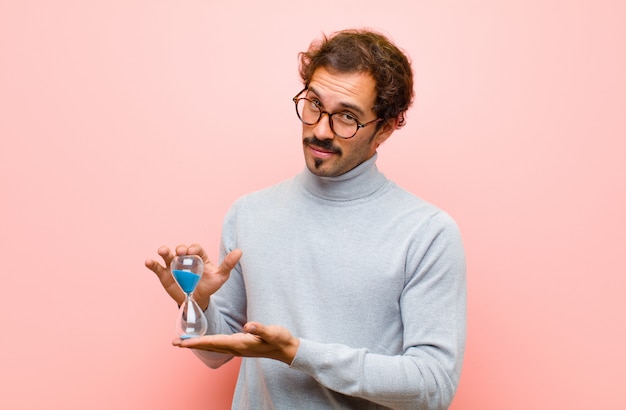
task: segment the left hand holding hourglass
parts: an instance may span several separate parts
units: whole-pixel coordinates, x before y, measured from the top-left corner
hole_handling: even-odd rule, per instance
[[[185,301],[185,294],[177,283],[170,271],[170,266],[174,257],[186,255],[197,255],[204,261],[204,272],[193,293],[195,300],[202,310],[205,310],[208,306],[210,296],[214,293],[225,283],[229,276],[231,271],[239,261],[242,254],[241,250],[236,249],[227,254],[222,263],[218,266],[212,263],[209,259],[206,253],[200,245],[194,244],[189,246],[183,245],[177,246],[174,253],[167,247],[163,246],[158,249],[158,253],[163,259],[164,265],[161,264],[151,259],[145,260],[145,266],[156,274],[165,290],[179,306]]]

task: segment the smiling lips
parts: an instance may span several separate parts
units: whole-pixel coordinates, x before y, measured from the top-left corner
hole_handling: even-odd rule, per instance
[[[320,158],[327,158],[337,153],[334,151],[325,149],[318,146],[309,144],[308,148],[312,154],[313,155]]]
[[[330,157],[336,154],[340,155],[342,151],[338,148],[333,146],[332,141],[328,140],[320,140],[313,136],[304,139],[304,143],[310,154],[315,157],[321,159],[325,159]]]

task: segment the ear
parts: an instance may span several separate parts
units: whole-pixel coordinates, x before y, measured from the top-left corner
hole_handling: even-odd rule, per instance
[[[398,127],[399,123],[399,118],[393,118],[384,122],[380,129],[375,137],[376,147],[385,142]]]

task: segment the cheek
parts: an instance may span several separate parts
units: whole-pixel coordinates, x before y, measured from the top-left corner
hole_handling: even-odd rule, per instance
[[[359,157],[362,161],[363,160],[367,159],[373,155],[376,150],[378,144],[374,141],[363,142],[363,143],[357,147],[353,147],[353,149],[351,152],[355,157]]]
[[[305,137],[309,137],[313,135],[313,126],[302,124],[302,134],[303,138]]]

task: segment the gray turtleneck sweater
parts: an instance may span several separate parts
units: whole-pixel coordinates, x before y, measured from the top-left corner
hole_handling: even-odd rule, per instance
[[[267,189],[244,196],[235,203],[225,218],[222,237],[222,256],[234,248],[242,248],[243,256],[227,282],[211,299],[206,314],[209,321],[209,334],[240,332],[247,320],[284,326],[300,339],[300,347],[291,365],[269,359],[243,358],[233,403],[233,409],[444,409],[449,406],[459,381],[465,341],[465,313],[466,291],[464,251],[456,224],[447,214],[400,188],[378,171],[375,156],[342,176],[330,178],[316,176],[306,169],[294,178]],[[208,366],[217,367],[231,358],[225,355],[205,352],[195,352]]]

